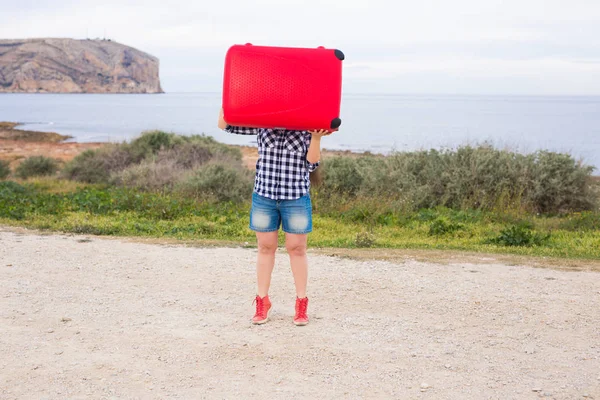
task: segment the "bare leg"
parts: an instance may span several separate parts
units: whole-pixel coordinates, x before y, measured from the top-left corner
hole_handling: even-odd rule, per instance
[[[307,234],[292,234],[286,233],[286,248],[290,257],[290,262],[295,284],[297,297],[302,298],[306,297],[306,293],[308,276],[308,262],[306,253],[307,247]]]
[[[278,231],[272,232],[256,232],[258,244],[257,269],[257,293],[261,298],[266,296],[268,293],[271,281],[271,275],[274,267],[275,255],[278,245]]]

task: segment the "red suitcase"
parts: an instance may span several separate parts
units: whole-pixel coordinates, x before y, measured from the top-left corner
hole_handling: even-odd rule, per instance
[[[248,45],[233,45],[228,51],[225,60],[223,95],[223,106],[224,118],[229,125],[269,128],[284,128],[294,130],[323,129],[335,130],[341,125],[340,113],[343,53],[339,50],[327,49],[321,47],[314,49],[258,46]]]

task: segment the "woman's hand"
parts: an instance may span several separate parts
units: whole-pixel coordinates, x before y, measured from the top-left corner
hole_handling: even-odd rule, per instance
[[[327,130],[323,129],[319,130],[309,130],[308,132],[311,134],[313,138],[317,138],[319,139],[323,137],[323,136],[327,136],[333,133]]]
[[[227,124],[227,123],[224,119],[224,115],[223,108],[221,108],[219,114],[218,124],[218,128],[223,130],[226,128]]]

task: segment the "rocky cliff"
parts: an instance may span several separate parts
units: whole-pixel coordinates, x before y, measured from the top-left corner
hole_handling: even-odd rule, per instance
[[[162,93],[159,77],[159,62],[157,58],[133,48],[108,40],[39,39],[27,39],[25,40],[0,40],[0,92],[53,93]]]

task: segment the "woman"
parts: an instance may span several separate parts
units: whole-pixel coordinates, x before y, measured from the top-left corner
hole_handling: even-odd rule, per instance
[[[308,273],[308,263],[306,254],[308,233],[312,232],[312,206],[309,192],[310,186],[309,174],[319,166],[321,138],[332,133],[325,130],[305,131],[240,127],[228,125],[220,111],[218,127],[232,134],[257,135],[257,140],[259,157],[256,166],[256,172],[250,217],[250,229],[256,232],[258,246],[256,311],[252,320],[253,324],[265,324],[268,320],[271,304],[268,295],[278,242],[278,232],[281,225],[285,233],[285,244],[288,252],[296,290],[296,300],[294,324],[300,326],[308,324],[309,319],[307,314],[308,300],[306,293]]]

